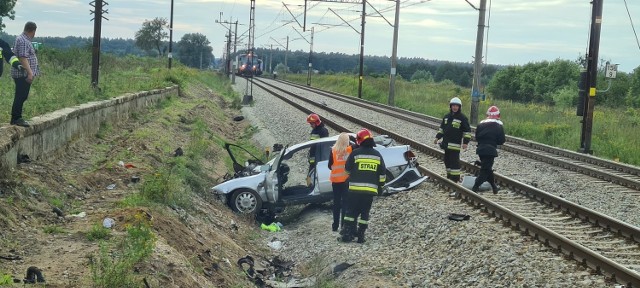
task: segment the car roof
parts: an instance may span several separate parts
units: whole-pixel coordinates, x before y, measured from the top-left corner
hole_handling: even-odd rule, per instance
[[[287,150],[297,150],[298,148],[312,144],[323,143],[332,142],[336,142],[339,135],[335,135],[333,136],[325,137],[300,143],[292,145],[287,148]],[[349,135],[355,137],[355,133],[346,133]]]

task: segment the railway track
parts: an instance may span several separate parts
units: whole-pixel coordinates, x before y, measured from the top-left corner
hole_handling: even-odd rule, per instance
[[[497,173],[496,180],[501,184],[503,192],[496,195],[477,194],[445,178],[437,172],[422,168],[424,174],[429,176],[458,197],[515,229],[540,241],[553,248],[556,252],[561,253],[628,287],[640,287],[640,229],[634,226],[581,206],[531,186]],[[261,81],[253,81],[256,85],[267,92],[306,113],[312,112],[306,104],[313,105],[313,111],[324,110],[329,114],[370,129],[381,134],[387,134],[399,142],[409,144],[415,149],[431,157],[442,159],[442,152],[431,147],[394,132],[361,120],[316,102]],[[339,124],[339,120],[324,117],[325,123],[339,132],[351,130]],[[426,125],[425,116],[397,116],[406,121],[422,121],[419,125]],[[465,170],[471,173],[477,172],[478,168],[468,163],[460,162]],[[381,107],[371,106],[370,110],[385,114],[391,113]],[[614,169],[626,176],[634,173],[619,167]],[[362,102],[347,98],[352,105],[364,105]],[[559,152],[553,158],[560,162]],[[399,115],[405,110],[395,110]],[[298,104],[297,101],[304,101],[305,105]],[[292,101],[289,97],[295,97],[296,101]],[[544,152],[552,155],[557,152]],[[587,174],[599,178],[599,175]],[[613,168],[615,163],[609,163]]]
[[[579,153],[507,135],[506,142],[501,149],[509,152],[576,172],[639,191],[633,194],[640,195],[640,168],[626,164],[599,158],[588,154]],[[416,124],[438,130],[441,119],[400,108],[360,99],[340,94],[329,92],[282,80],[278,80],[278,82],[327,97],[362,107],[401,119]]]

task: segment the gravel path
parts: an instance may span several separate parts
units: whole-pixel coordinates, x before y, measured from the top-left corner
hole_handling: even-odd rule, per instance
[[[363,244],[336,242],[337,232],[331,232],[331,214],[327,207],[300,210],[296,221],[285,222],[284,230],[277,233],[262,232],[265,245],[276,240],[282,241],[283,247],[273,253],[295,261],[297,267],[324,267],[332,264],[346,262],[353,265],[335,278],[333,284],[345,287],[613,287],[600,275],[592,275],[591,271],[578,266],[576,262],[564,259],[536,241],[522,235],[467,205],[449,197],[447,192],[429,181],[410,191],[387,197],[376,198],[371,213],[371,223],[367,235],[367,242]],[[259,130],[254,139],[259,145],[270,146],[275,143],[297,143],[308,139],[310,128],[305,121],[307,115],[253,86],[254,105],[242,108],[243,113]],[[536,182],[539,187],[548,191],[559,191],[568,199],[581,190],[594,190],[592,181],[565,181],[583,176],[554,173],[551,166],[503,152],[496,163],[499,172],[511,176],[507,171],[517,171],[525,183]],[[431,142],[436,133],[423,127],[400,124],[395,119],[361,111],[348,106],[350,113],[371,118],[364,120],[383,126],[392,127],[400,133],[409,133],[421,142]],[[449,213],[470,214],[470,221],[457,222],[446,219]],[[444,170],[440,161],[422,158],[419,163],[430,168]],[[235,88],[242,96],[247,88],[244,80],[237,77]],[[601,209],[614,209],[615,204],[597,203],[590,204]],[[340,106],[336,101],[322,96],[326,104],[336,109]],[[473,146],[462,156],[466,160],[475,159]],[[609,200],[616,193],[603,188],[603,192]],[[637,200],[633,200],[630,205],[637,205]],[[338,133],[330,129],[331,136]],[[524,171],[521,167],[532,167]],[[317,279],[327,279],[325,275]],[[586,196],[574,196],[580,199]]]

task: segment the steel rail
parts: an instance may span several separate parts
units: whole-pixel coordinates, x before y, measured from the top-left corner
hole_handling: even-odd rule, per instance
[[[636,176],[640,176],[640,168],[635,166],[599,158],[591,155],[575,152],[511,136],[506,136],[508,144],[502,145],[502,150],[577,172],[593,177],[606,180],[616,184],[640,191],[640,180],[631,179],[623,176],[615,174],[610,171],[603,171],[602,168],[625,173]],[[391,110],[398,113],[394,117],[416,124],[428,127],[435,130],[439,130],[439,123],[440,119],[412,111],[379,103],[361,99],[357,99],[343,94],[330,92],[297,84],[289,81],[279,80],[276,81],[324,96],[356,105],[367,104],[371,110],[386,114]],[[518,145],[532,149],[546,152],[558,156],[590,164],[592,165],[585,166],[579,163],[573,163],[568,161],[537,153],[513,145]],[[476,130],[473,126],[471,130]]]
[[[459,197],[477,207],[481,207],[495,217],[524,232],[547,245],[604,275],[608,276],[630,287],[640,287],[640,274],[621,265],[571,240],[505,208],[457,184],[433,171],[420,167],[422,172],[432,178],[445,187],[458,192]],[[497,182],[539,202],[567,213],[572,216],[600,227],[636,242],[640,242],[640,229],[636,227],[545,192],[536,188],[496,173],[495,177]],[[398,142],[408,144],[414,149],[433,157],[439,158],[443,157],[443,152],[421,143],[336,110],[272,85],[267,84],[278,91],[327,111],[350,122],[356,123],[380,134],[386,134]],[[282,100],[306,113],[313,113],[310,109],[306,108],[260,84],[254,83],[264,90]],[[349,129],[326,117],[324,121],[334,129],[344,131]],[[466,171],[477,172],[480,168],[465,162],[460,162]]]

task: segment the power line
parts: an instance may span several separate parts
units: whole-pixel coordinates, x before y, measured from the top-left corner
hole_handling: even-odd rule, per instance
[[[638,40],[638,36],[636,32],[635,28],[633,24],[632,17],[631,17],[627,3],[627,2],[628,1],[624,0],[626,10],[630,20],[631,27],[633,31],[639,49],[640,51],[640,41]]]

